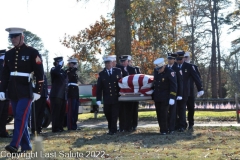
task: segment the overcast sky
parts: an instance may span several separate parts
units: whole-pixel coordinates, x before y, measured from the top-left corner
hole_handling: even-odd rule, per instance
[[[85,28],[92,24],[97,20],[99,20],[101,15],[106,16],[109,12],[113,11],[114,4],[113,0],[109,1],[103,0],[90,0],[88,3],[84,2],[76,2],[76,0],[0,0],[0,49],[6,49],[8,46],[8,32],[5,31],[5,28],[12,27],[22,27],[39,36],[42,40],[46,49],[49,50],[50,60],[57,56],[62,56],[66,57],[71,55],[73,53],[71,49],[67,49],[58,41],[63,38],[65,33],[72,35],[76,35],[80,30]],[[66,62],[67,58],[64,59]]]

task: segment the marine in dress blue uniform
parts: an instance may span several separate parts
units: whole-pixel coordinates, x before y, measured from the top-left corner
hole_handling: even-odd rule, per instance
[[[66,108],[67,92],[67,85],[68,81],[67,80],[67,76],[66,72],[62,69],[63,64],[64,66],[63,57],[57,57],[55,58],[54,59],[54,66],[56,67],[51,68],[50,75],[51,73],[51,81],[52,85],[50,93],[51,112],[52,116],[52,132],[60,132],[64,131],[63,127],[64,123],[65,112]]]
[[[119,93],[120,89],[118,85],[118,81],[122,78],[122,74],[120,69],[112,67],[112,59],[108,57],[104,57],[105,67],[99,74],[99,76],[97,82],[97,88],[96,92],[97,98],[96,98],[98,106],[99,105],[101,105],[101,101],[103,100],[104,109],[104,113],[108,122],[108,130],[109,130],[107,134],[112,135],[114,135],[117,131],[117,121],[119,114],[119,100],[118,102]]]
[[[163,58],[159,58],[154,61],[154,63],[156,66],[154,73],[154,86],[153,99],[155,103],[156,112],[161,134],[166,135],[168,131],[168,115],[169,105],[174,105],[176,97],[177,89],[177,80],[175,71],[167,67],[166,66]]]
[[[14,117],[14,127],[13,138],[10,144],[5,147],[6,150],[10,152],[17,152],[20,145],[21,147],[21,151],[26,151],[32,149],[30,138],[27,127],[28,120],[30,113],[31,102],[36,100],[40,98],[41,91],[43,82],[44,82],[43,77],[43,67],[41,59],[39,54],[37,50],[33,48],[28,46],[24,43],[24,39],[23,32],[26,29],[18,28],[8,28],[5,30],[9,32],[9,37],[14,47],[5,53],[4,65],[2,73],[0,89],[0,100],[6,100],[5,94],[7,90],[8,91],[6,95],[10,100],[12,105]],[[30,73],[34,72],[36,79],[36,85],[33,89],[30,80]]]
[[[185,52],[183,51],[179,51],[175,53],[178,55],[177,60],[177,67],[181,69],[183,76],[183,95],[182,100],[178,100],[177,103],[177,114],[179,119],[179,123],[177,127],[178,128],[180,132],[182,132],[187,128],[186,117],[186,105],[188,98],[190,94],[190,83],[189,83],[191,76],[196,85],[198,90],[198,96],[200,96],[204,94],[203,88],[202,85],[200,78],[196,72],[194,66],[185,62],[184,61],[184,56]]]
[[[78,111],[80,103],[79,100],[79,93],[78,82],[77,67],[77,63],[78,63],[77,59],[73,58],[71,58],[68,60],[68,64],[69,68],[66,71],[66,73],[68,77],[68,104],[67,121],[67,126],[68,130],[76,130],[78,129],[77,125],[78,115]]]
[[[173,70],[174,71],[175,71],[177,79],[177,93],[176,100],[182,100],[183,88],[182,81],[183,81],[182,77],[182,73],[180,69],[175,65],[174,65],[176,57],[177,57],[177,55],[173,53],[168,53],[168,63],[167,67]],[[170,134],[174,133],[176,120],[177,115],[176,112],[176,103],[173,104],[175,105],[170,105],[169,109],[168,120],[168,126],[169,132]]]
[[[194,82],[192,78],[191,76],[189,84],[190,86],[190,92],[187,102],[187,108],[188,112],[187,116],[188,124],[188,130],[194,129],[193,128],[194,124],[194,120],[195,104],[195,98],[194,94],[195,96],[194,87]],[[184,56],[185,62],[189,63],[190,64],[191,64],[190,61],[190,53],[188,52],[186,52]],[[195,70],[201,80],[201,76],[197,66],[193,64],[192,64],[194,68],[195,68]]]
[[[10,137],[7,131],[6,132],[6,127],[8,115],[9,101],[10,100],[5,99],[7,100],[1,101],[0,102],[0,137],[5,138],[10,138],[11,136]],[[0,50],[0,78],[1,80],[1,75],[3,68],[4,59],[6,50]]]

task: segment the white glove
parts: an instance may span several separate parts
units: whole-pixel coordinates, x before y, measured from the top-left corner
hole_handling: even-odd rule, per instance
[[[174,99],[170,99],[169,101],[169,105],[174,105],[175,101]]]
[[[97,101],[96,103],[99,107],[101,105],[101,101]]]
[[[5,95],[5,93],[4,92],[0,92],[0,100],[2,101],[6,100]]]
[[[33,93],[33,97],[32,102],[36,101],[37,100],[41,97],[41,95],[36,93]]]
[[[204,91],[200,91],[197,93],[197,97],[201,97],[204,93]]]
[[[182,100],[182,97],[181,96],[177,96],[177,99],[175,100]]]
[[[63,66],[64,61],[60,61],[59,64],[61,66]]]

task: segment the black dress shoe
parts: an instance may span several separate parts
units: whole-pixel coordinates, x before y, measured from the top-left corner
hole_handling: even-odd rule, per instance
[[[8,145],[4,148],[11,153],[17,153],[18,149],[17,148],[10,145]]]
[[[166,135],[168,133],[164,132],[160,132],[160,135]]]
[[[120,129],[119,128],[118,132],[124,132],[124,130]]]
[[[137,129],[138,128],[134,127],[133,126],[132,131],[136,131]]]
[[[186,131],[185,130],[184,128],[181,128],[177,131],[182,132]]]
[[[174,134],[174,131],[169,131],[169,134]]]
[[[108,132],[107,135],[114,135],[116,133],[112,132]]]
[[[191,124],[188,128],[188,130],[193,130],[193,126]]]

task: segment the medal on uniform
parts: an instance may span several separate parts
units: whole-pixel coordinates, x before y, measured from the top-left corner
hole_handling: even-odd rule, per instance
[[[119,78],[118,74],[117,76],[116,74],[117,80]]]
[[[162,82],[164,82],[164,80],[166,79],[162,78]]]
[[[185,72],[187,72],[187,69],[185,69]]]
[[[22,60],[25,60],[25,56],[22,56]]]
[[[29,56],[26,56],[26,60],[30,59],[29,58]]]

